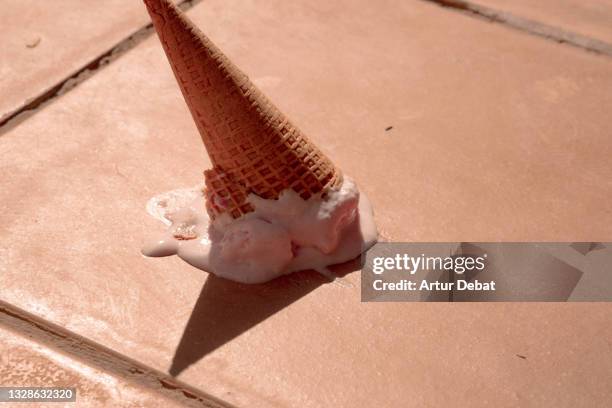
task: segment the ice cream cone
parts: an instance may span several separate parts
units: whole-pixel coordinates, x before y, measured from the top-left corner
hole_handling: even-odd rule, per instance
[[[212,218],[226,212],[235,218],[254,210],[246,200],[247,194],[252,193],[266,199],[276,199],[283,190],[292,189],[305,199],[317,194],[325,194],[328,190],[338,188],[342,182],[342,174],[324,154],[274,106],[222,52],[169,0],[144,0],[166,54],[214,167],[204,172],[206,183],[207,209]]]

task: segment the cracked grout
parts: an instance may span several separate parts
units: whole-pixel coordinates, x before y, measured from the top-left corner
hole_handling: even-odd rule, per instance
[[[57,83],[36,96],[27,100],[24,104],[12,111],[0,117],[0,137],[11,129],[18,125],[56,99],[65,94],[77,86],[96,73],[105,66],[115,61],[121,56],[141,43],[155,32],[151,21],[120,41],[109,49]],[[179,8],[185,11],[200,3],[203,0],[183,0],[178,3]]]
[[[40,344],[47,346],[79,361],[134,384],[143,387],[186,406],[203,408],[231,408],[232,405],[208,394],[167,374],[143,364],[138,361],[124,355],[64,328],[23,310],[4,301],[0,300],[0,326],[34,340]]]
[[[510,13],[489,8],[470,1],[460,0],[420,0],[422,1],[436,4],[441,7],[453,9],[463,13],[469,15],[479,18],[483,18],[491,22],[498,23],[519,31],[521,31],[553,42],[564,44],[600,55],[612,57],[612,44],[557,27],[514,15]]]

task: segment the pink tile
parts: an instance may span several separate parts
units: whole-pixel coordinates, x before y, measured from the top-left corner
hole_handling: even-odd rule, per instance
[[[133,407],[155,406],[174,407],[183,406],[160,395],[116,378],[103,371],[88,366],[74,359],[42,345],[25,336],[12,332],[0,327],[0,353],[1,357],[0,372],[0,384],[5,387],[43,387],[76,388],[76,402],[15,403],[11,406],[30,407],[105,407],[110,406]],[[9,406],[6,402],[2,405]]]
[[[182,380],[240,406],[426,406],[430,405],[563,406],[604,404],[611,396],[607,382],[611,308],[605,304],[360,304],[358,272],[329,285],[310,272],[250,288],[210,277],[172,258],[150,259],[139,256],[140,245],[149,230],[161,229],[144,211],[146,200],[157,192],[197,184],[209,163],[157,39],[150,39],[0,138],[0,175],[0,292],[3,299],[156,368],[175,372]],[[189,14],[234,61],[360,185],[374,203],[377,220],[386,238],[408,241],[509,240],[610,240],[612,177],[609,112],[612,65],[610,60],[419,2],[305,2],[259,1],[231,4],[213,0],[198,5]]]
[[[26,104],[31,100],[74,73],[127,37],[148,22],[148,17],[140,1],[110,0],[103,1],[55,0],[48,2],[33,0],[4,0],[0,14],[0,24],[4,30],[0,42],[0,119]]]
[[[515,15],[537,21],[579,34],[612,43],[612,3],[606,0],[541,0],[537,1],[525,0],[476,0],[474,4],[480,4],[501,11],[509,12]]]

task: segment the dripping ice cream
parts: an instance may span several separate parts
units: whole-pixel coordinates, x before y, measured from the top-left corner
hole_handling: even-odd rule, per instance
[[[204,171],[204,185],[164,193],[151,199],[146,207],[149,213],[168,225],[167,231],[149,240],[142,252],[148,256],[177,255],[195,267],[235,281],[250,283],[260,283],[294,271],[312,269],[328,274],[327,267],[353,259],[375,242],[377,235],[370,204],[351,179],[347,176],[254,86],[252,82],[169,0],[145,0],[148,11],[212,163],[212,168]]]
[[[204,194],[201,186],[190,189],[175,190],[152,198],[147,205],[148,212],[169,226],[167,231],[151,240],[142,251],[147,256],[158,256],[177,255],[192,265],[225,278],[246,283],[260,283],[293,271],[313,269],[327,275],[327,266],[351,260],[375,242],[376,231],[369,202],[359,192],[351,180],[346,177],[342,187],[324,199],[318,197],[304,200],[291,190],[285,190],[277,200],[265,200],[253,194],[247,198],[256,209],[238,219],[221,216],[212,221],[204,209]]]

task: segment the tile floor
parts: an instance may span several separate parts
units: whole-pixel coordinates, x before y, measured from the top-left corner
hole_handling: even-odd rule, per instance
[[[148,217],[143,206],[156,193],[201,182],[201,171],[210,165],[157,38],[153,34],[64,94],[0,126],[0,300],[187,384],[230,404],[252,407],[492,406],[605,406],[611,397],[611,304],[360,304],[359,273],[347,264],[345,277],[330,284],[309,271],[253,287],[215,279],[173,258],[145,259],[138,252],[147,232],[161,227]],[[371,197],[384,238],[400,241],[516,240],[521,241],[612,241],[612,151],[612,59],[418,0],[248,1],[202,0],[189,9],[189,16]],[[10,115],[148,23],[140,2],[112,1],[102,3],[58,0],[51,9],[36,1],[10,1],[0,12],[0,20],[8,27],[0,41],[0,118]],[[61,353],[13,331],[0,331],[3,366],[0,382],[35,383],[33,372],[51,370],[47,377],[82,384],[83,406],[103,406],[111,399],[118,406],[151,406],[157,392],[78,362],[78,353]],[[516,2],[480,1],[484,5],[608,42],[611,10],[604,1]]]

